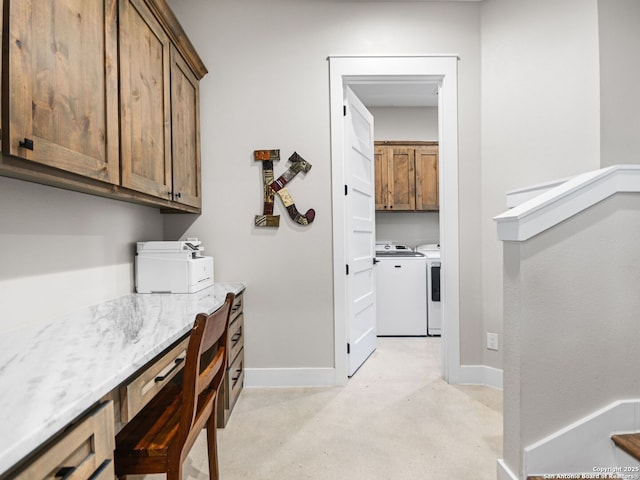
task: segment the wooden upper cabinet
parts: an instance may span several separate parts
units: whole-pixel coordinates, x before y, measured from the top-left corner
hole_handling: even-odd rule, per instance
[[[436,142],[392,142],[376,142],[375,148],[376,198],[376,211],[401,211],[438,210],[438,146]]]
[[[389,160],[388,176],[389,192],[389,208],[398,211],[415,209],[415,153],[413,148],[407,147],[394,147],[390,149]]]
[[[375,210],[385,210],[388,206],[388,149],[377,145],[374,145],[374,161],[375,183]]]
[[[385,211],[408,211],[415,210],[415,153],[413,148],[404,146],[376,145],[374,157],[375,161],[375,185],[376,209]]]
[[[2,54],[3,48],[0,48],[0,112],[3,112],[2,105],[2,69],[4,64]],[[0,39],[2,39],[2,26],[4,22],[4,4],[3,0],[0,0]],[[0,117],[0,138],[2,138],[2,118],[3,114]],[[0,140],[0,150],[2,150],[2,143]]]
[[[199,81],[208,71],[165,0],[0,0],[2,43],[0,62],[2,69],[0,175],[6,176],[162,208],[167,211],[201,212],[199,98]]]
[[[1,69],[3,64],[2,59],[2,54],[3,48],[0,48],[0,112],[2,112],[2,100],[3,94],[1,94],[2,90],[2,84],[3,73]],[[4,10],[4,4],[3,0],[0,0],[0,39],[4,38],[3,37],[3,32],[4,16],[2,13]],[[0,136],[2,129],[2,115],[0,115]],[[3,150],[1,146],[2,142],[0,140],[0,151]]]
[[[120,0],[120,75],[121,101],[120,106],[121,128],[122,185],[131,189],[166,199],[172,200],[171,132],[170,73],[170,42],[168,36],[154,15],[142,0]]]
[[[201,207],[200,131],[199,112],[199,82],[185,61],[172,45],[171,52],[171,98],[172,160],[173,200],[185,204],[195,207]]]
[[[416,147],[415,153],[416,191],[416,210],[439,210],[438,151],[438,145],[430,145],[432,146]]]
[[[4,28],[8,30],[8,41],[3,50],[9,56],[2,65],[9,68],[3,78],[8,78],[6,104],[2,104],[3,152],[32,162],[110,183],[119,184],[118,126],[118,93],[116,0],[76,0],[32,1],[4,0]]]

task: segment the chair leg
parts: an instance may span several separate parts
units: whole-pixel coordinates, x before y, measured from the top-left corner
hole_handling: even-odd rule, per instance
[[[169,470],[166,475],[167,480],[182,480],[182,464],[178,465],[177,470],[173,469],[169,469]]]
[[[213,411],[207,422],[207,436],[208,450],[209,472],[209,476],[210,480],[219,480],[219,472],[217,448],[217,435],[216,431],[217,427],[216,423],[217,417],[217,406],[214,406]]]

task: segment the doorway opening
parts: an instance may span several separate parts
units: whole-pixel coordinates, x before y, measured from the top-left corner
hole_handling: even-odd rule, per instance
[[[443,321],[441,370],[443,378],[450,383],[458,383],[460,371],[459,332],[459,311],[458,176],[457,83],[457,56],[390,57],[329,57],[330,75],[331,146],[333,206],[334,315],[335,361],[336,384],[345,384],[347,380],[347,331],[349,323],[348,293],[344,267],[346,263],[345,201],[344,190],[346,184],[345,159],[345,138],[343,114],[346,87],[361,85],[391,85],[403,87],[405,92],[411,91],[411,86],[433,84],[438,90],[438,135],[440,162],[439,176],[440,234],[442,263],[446,265],[442,280]]]

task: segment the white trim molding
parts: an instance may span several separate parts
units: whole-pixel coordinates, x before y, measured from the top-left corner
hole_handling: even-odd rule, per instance
[[[615,402],[593,413],[539,441],[525,448],[523,469],[526,475],[562,474],[579,473],[594,475],[598,473],[594,468],[614,466],[640,467],[640,463],[614,445],[610,438],[612,434],[640,432],[640,399]]]
[[[571,177],[560,179],[549,182],[533,185],[523,188],[513,190],[506,192],[507,204],[507,208],[513,208],[539,195],[568,181]]]
[[[333,245],[334,321],[336,384],[347,384],[346,352],[347,324],[346,285],[344,267],[346,261],[345,244],[344,155],[343,106],[345,85],[358,82],[407,82],[424,81],[437,82],[439,86],[438,102],[439,134],[439,161],[441,258],[444,266],[442,276],[443,331],[442,336],[442,375],[446,382],[454,384],[459,382],[460,369],[459,294],[459,247],[458,138],[457,55],[445,55],[360,57],[356,56],[329,56],[331,143]]]
[[[495,217],[499,240],[506,241],[524,241],[554,226],[616,193],[640,192],[640,165],[616,165],[576,176],[546,191]]]
[[[519,480],[518,476],[514,474],[511,470],[506,464],[503,459],[498,459],[497,464],[497,480]]]
[[[457,382],[460,384],[483,385],[499,389],[503,389],[503,370],[483,365],[464,365],[460,367],[460,374]]]

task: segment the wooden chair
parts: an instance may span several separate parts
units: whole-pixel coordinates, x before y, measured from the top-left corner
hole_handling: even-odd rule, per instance
[[[223,306],[210,315],[198,314],[190,335],[181,385],[177,383],[167,385],[116,435],[115,472],[119,479],[134,474],[166,473],[168,480],[181,480],[183,463],[202,428],[206,426],[207,436],[210,480],[219,479],[216,435],[217,401],[219,389],[227,367],[226,352],[228,325],[231,307],[235,296],[229,292]]]

